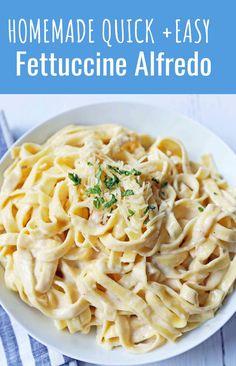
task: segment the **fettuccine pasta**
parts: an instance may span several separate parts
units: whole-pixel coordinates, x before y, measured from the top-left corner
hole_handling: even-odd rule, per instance
[[[110,349],[121,345],[130,352],[146,352],[164,344],[168,340],[175,341],[182,335],[214,316],[227,294],[232,291],[236,275],[236,193],[216,170],[210,155],[203,155],[200,163],[191,162],[182,143],[170,137],[154,139],[146,135],[139,135],[123,127],[115,125],[99,125],[95,126],[68,126],[57,133],[42,145],[26,143],[12,150],[13,163],[5,172],[0,194],[0,261],[5,271],[5,281],[8,288],[18,293],[22,300],[52,319],[59,330],[68,329],[70,333],[80,332],[87,333],[96,327],[98,343]]]

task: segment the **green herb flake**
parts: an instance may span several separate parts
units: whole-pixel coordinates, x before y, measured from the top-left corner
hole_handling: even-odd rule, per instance
[[[135,170],[137,169],[133,169],[131,170],[132,174],[134,174],[136,176],[140,176],[142,174],[141,171]]]
[[[122,197],[124,197],[134,195],[134,191],[130,189],[128,189],[123,192],[122,193]]]
[[[72,181],[74,186],[80,185],[81,181],[81,178],[75,173],[68,173],[68,176],[71,181]]]
[[[143,224],[145,225],[150,221],[149,216],[144,220]]]
[[[89,188],[84,192],[88,195],[95,194],[101,195],[101,189],[97,183],[94,187]]]
[[[115,188],[120,181],[118,177],[115,175],[112,176],[114,177],[105,177],[104,183],[109,190],[113,189],[114,188]]]
[[[108,169],[113,171],[119,174],[120,174],[120,171],[118,167],[113,167],[115,166],[108,165]]]
[[[134,168],[130,170],[124,170],[117,168],[119,167],[113,167],[115,166],[108,165],[108,168],[113,171],[117,173],[118,174],[128,176],[132,175],[136,176],[140,176],[142,173]]]
[[[214,195],[218,195],[218,193],[216,192],[214,192]]]
[[[132,171],[124,170],[120,170],[120,174],[123,175],[128,176],[132,175]]]
[[[128,209],[129,216],[128,214],[127,218],[129,221],[130,219],[135,213],[136,212],[130,209]]]
[[[93,201],[93,204],[95,208],[100,209],[102,204],[105,202],[104,198],[99,196],[96,196]]]
[[[87,162],[88,167],[89,166],[93,166],[94,165],[90,162]]]
[[[205,211],[204,210],[204,208],[202,207],[198,207],[198,210],[201,212]]]
[[[109,201],[104,204],[104,208],[109,208],[114,205],[117,201],[117,200],[114,194],[112,194],[112,198],[109,200],[111,201]]]
[[[148,205],[144,211],[144,215],[145,214],[150,210],[152,210],[156,209],[156,206],[152,205]]]
[[[97,178],[97,183],[99,183],[101,179],[102,171],[101,165],[99,165],[98,170],[96,173],[95,177]]]
[[[153,176],[152,181],[153,181],[158,184],[160,183],[158,179],[154,177]]]
[[[96,196],[93,201],[93,204],[96,209],[99,209],[101,206],[101,198],[97,196]]]

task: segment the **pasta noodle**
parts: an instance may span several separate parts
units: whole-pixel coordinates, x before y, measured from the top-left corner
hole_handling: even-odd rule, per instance
[[[190,161],[182,143],[170,137],[154,139],[146,135],[139,135],[119,125],[100,125],[96,126],[68,126],[57,133],[42,145],[26,143],[12,150],[13,162],[5,172],[0,194],[0,261],[5,271],[5,281],[8,288],[17,292],[23,301],[53,319],[58,329],[68,329],[70,333],[80,332],[88,333],[94,326],[97,330],[97,342],[109,349],[120,346],[131,352],[146,352],[164,344],[168,340],[174,341],[187,332],[214,316],[227,294],[232,291],[236,275],[236,192],[217,171],[210,155],[204,155],[199,163]]]

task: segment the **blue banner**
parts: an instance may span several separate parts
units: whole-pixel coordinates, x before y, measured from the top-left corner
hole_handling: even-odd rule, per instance
[[[236,6],[234,0],[214,1],[199,0],[195,1],[175,0],[159,1],[155,0],[139,1],[74,0],[60,1],[29,1],[20,0],[1,3],[0,20],[0,93],[169,93],[236,93],[236,29],[235,22]]]

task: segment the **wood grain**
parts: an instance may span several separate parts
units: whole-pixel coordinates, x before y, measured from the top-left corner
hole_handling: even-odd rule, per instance
[[[224,326],[222,332],[224,343],[224,366],[235,366],[236,364],[236,339],[235,341],[236,335],[236,313],[231,320]]]

